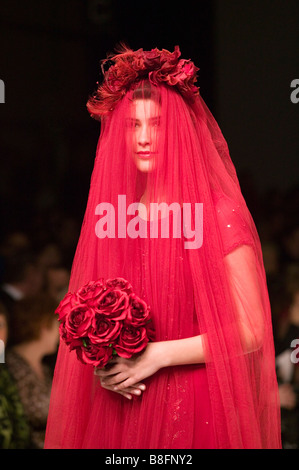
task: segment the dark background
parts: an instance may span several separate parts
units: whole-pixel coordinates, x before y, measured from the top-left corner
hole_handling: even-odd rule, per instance
[[[119,41],[125,41],[133,48],[164,48],[172,50],[177,43],[185,59],[191,58],[200,69],[198,82],[202,96],[216,118],[227,140],[245,197],[257,223],[261,220],[261,204],[265,214],[275,203],[283,213],[286,205],[296,204],[292,214],[298,209],[299,155],[298,121],[299,106],[290,102],[291,81],[299,76],[298,52],[299,38],[299,0],[257,0],[245,1],[223,0],[175,2],[141,2],[106,0],[27,0],[2,0],[0,8],[0,78],[5,82],[5,103],[0,105],[0,151],[1,159],[0,176],[2,236],[13,230],[25,230],[33,234],[51,232],[58,216],[69,218],[81,225],[87,199],[90,179],[99,131],[99,123],[90,118],[86,109],[86,101],[100,79],[100,63]]]

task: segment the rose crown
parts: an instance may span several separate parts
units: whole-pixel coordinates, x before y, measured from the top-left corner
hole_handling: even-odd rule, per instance
[[[198,69],[191,60],[179,59],[181,55],[179,46],[175,46],[174,52],[172,53],[165,49],[160,50],[156,48],[145,52],[142,48],[135,51],[125,46],[121,46],[118,54],[110,56],[102,61],[102,71],[104,76],[104,80],[95,93],[88,101],[87,106],[89,112],[93,118],[99,118],[113,110],[118,103],[130,89],[134,88],[138,82],[144,79],[148,79],[153,85],[158,85],[162,84],[176,88],[187,101],[193,101],[199,93],[199,88],[194,85],[197,80],[197,73]],[[105,72],[104,65],[112,61],[113,64]]]

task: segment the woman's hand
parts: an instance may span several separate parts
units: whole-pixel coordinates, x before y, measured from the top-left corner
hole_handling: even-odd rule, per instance
[[[115,391],[120,393],[128,398],[133,393],[139,395],[143,389],[145,391],[145,385],[141,383],[141,381],[157,372],[160,368],[165,366],[164,357],[164,352],[165,342],[157,342],[155,343],[149,343],[144,351],[140,354],[128,359],[117,357],[110,362],[109,370],[101,369],[96,369],[95,374],[99,376],[103,387],[109,390]]]
[[[280,384],[279,387],[280,407],[290,410],[295,408],[296,404],[296,395],[291,384],[287,383]]]
[[[105,382],[103,384],[103,380],[104,380],[101,376],[102,373],[105,372],[105,369],[95,369],[95,375],[100,376],[100,382],[102,387],[108,390],[113,391],[125,397],[130,400],[132,399],[132,395],[138,396],[142,395],[141,394],[146,388],[145,384],[140,383],[136,384],[132,387],[129,387],[125,389],[117,391],[118,390],[114,390],[113,386],[106,385]]]
[[[112,391],[120,393],[128,398],[132,398],[131,394],[140,395],[146,386],[141,381],[154,374],[160,369],[164,367],[181,365],[186,364],[197,364],[205,362],[205,355],[203,347],[203,335],[197,336],[183,339],[162,341],[149,343],[144,351],[140,354],[128,359],[117,357],[109,362],[109,369],[95,369],[95,374],[100,377],[101,385],[105,388]]]

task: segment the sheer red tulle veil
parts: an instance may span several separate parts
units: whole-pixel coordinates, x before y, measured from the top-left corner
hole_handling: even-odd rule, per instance
[[[254,223],[242,195],[226,142],[216,122],[201,97],[195,83],[198,70],[191,61],[180,59],[180,51],[177,46],[172,54],[165,50],[135,51],[125,48],[111,58],[102,83],[88,103],[89,114],[101,121],[101,129],[86,211],[73,264],[69,290],[73,291],[90,281],[102,278],[123,277],[130,281],[136,293],[151,306],[156,341],[180,339],[201,334],[204,340],[206,363],[165,368],[145,380],[147,388],[141,397],[136,397],[131,401],[101,387],[92,367],[80,363],[75,354],[61,342],[55,371],[45,444],[48,448],[280,448],[280,416],[274,358],[271,317],[260,243]],[[151,149],[150,159],[136,151],[143,121],[147,123],[142,139]],[[150,203],[165,204],[160,212],[149,211]]]

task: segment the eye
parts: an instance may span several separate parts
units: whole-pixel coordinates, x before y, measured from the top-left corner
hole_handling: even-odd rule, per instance
[[[160,117],[156,117],[158,118],[153,119],[152,123],[152,127],[159,127],[160,125]]]
[[[138,128],[140,125],[140,123],[134,119],[126,119],[126,127],[129,128]]]

